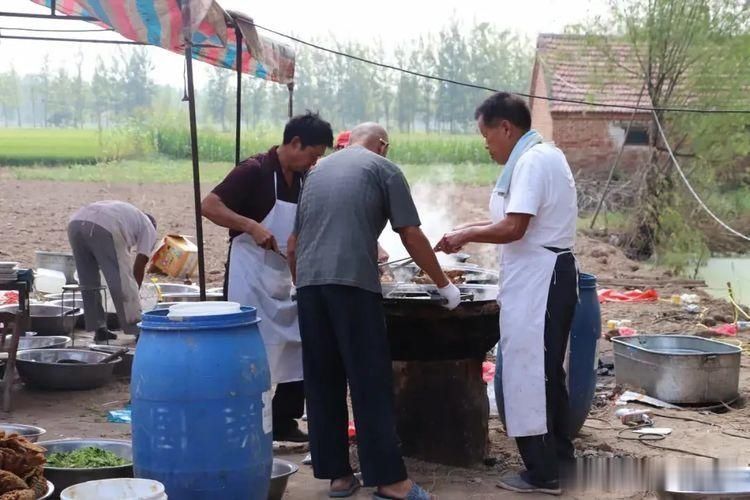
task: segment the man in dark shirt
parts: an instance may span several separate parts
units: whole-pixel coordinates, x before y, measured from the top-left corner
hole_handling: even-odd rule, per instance
[[[273,384],[277,384],[272,406],[274,441],[307,442],[307,435],[300,431],[296,420],[304,413],[304,393],[302,365],[302,350],[298,324],[296,303],[291,300],[291,276],[285,255],[287,240],[293,229],[297,204],[303,175],[333,143],[333,133],[330,125],[314,113],[293,117],[285,126],[282,145],[273,147],[267,152],[250,157],[235,167],[227,176],[202,202],[202,214],[215,223],[229,229],[230,245],[224,289],[228,300],[255,307],[262,321],[259,326],[266,350]]]

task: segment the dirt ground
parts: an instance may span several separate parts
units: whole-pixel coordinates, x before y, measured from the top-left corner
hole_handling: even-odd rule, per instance
[[[68,216],[82,204],[103,199],[118,199],[128,201],[156,215],[161,233],[168,231],[194,235],[191,186],[186,184],[171,185],[70,183],[35,181],[16,181],[0,169],[0,260],[16,260],[27,266],[34,266],[34,250],[69,251],[65,229]],[[594,408],[576,443],[579,453],[588,460],[627,457],[717,457],[746,464],[750,463],[750,422],[744,402],[750,395],[750,359],[743,355],[740,385],[741,399],[722,413],[692,410],[657,410],[656,426],[673,428],[672,434],[662,441],[648,442],[626,439],[625,427],[614,416],[616,395],[623,389],[616,387],[613,374],[600,376]],[[28,390],[21,384],[16,385],[13,411],[8,414],[0,414],[0,420],[39,425],[48,429],[46,440],[67,437],[93,437],[130,438],[129,425],[106,422],[106,411],[120,407],[129,400],[129,387],[125,382],[116,381],[101,389],[79,392],[41,392]],[[458,469],[408,459],[408,468],[415,479],[443,499],[493,499],[516,497],[495,488],[496,479],[504,471],[513,469],[520,464],[514,445],[505,435],[498,419],[491,419],[491,463],[472,469]],[[732,318],[732,309],[726,303],[711,298],[700,289],[689,289],[674,283],[668,273],[628,260],[617,248],[581,234],[576,249],[582,271],[595,274],[602,284],[649,280],[658,283],[657,290],[664,300],[673,294],[694,293],[700,294],[703,317]],[[706,335],[706,329],[698,324],[699,316],[685,312],[667,300],[643,304],[602,304],[602,320],[629,319],[632,327],[642,333],[678,333]],[[204,222],[208,283],[213,287],[221,284],[226,248],[226,232],[208,222]],[[484,188],[451,188],[453,220],[485,219],[486,193]],[[312,479],[311,467],[301,466],[300,472],[291,479],[286,499],[326,498],[326,483]],[[633,491],[606,492],[604,488],[592,496],[592,491],[568,491],[565,498],[653,498],[650,494]],[[477,263],[493,267],[493,253],[490,248],[466,248]],[[305,449],[278,449],[276,453],[300,464]],[[612,363],[612,344],[603,338],[598,344],[603,363]],[[741,333],[738,340],[750,343],[750,334]],[[363,491],[354,498],[369,498],[369,491]],[[666,416],[687,418],[680,421]]]

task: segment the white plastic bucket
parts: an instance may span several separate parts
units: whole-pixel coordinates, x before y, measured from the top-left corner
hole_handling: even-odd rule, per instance
[[[173,305],[169,307],[168,318],[177,320],[184,317],[208,316],[240,313],[241,309],[240,304],[236,302],[220,301],[204,301],[202,302],[186,302]]]
[[[155,480],[126,478],[111,479],[90,481],[71,486],[63,490],[60,494],[60,500],[164,500],[168,498],[163,484]]]
[[[36,290],[42,293],[54,294],[55,293],[62,293],[63,287],[67,282],[65,274],[59,271],[42,268],[38,268],[35,273],[35,280],[34,282]]]

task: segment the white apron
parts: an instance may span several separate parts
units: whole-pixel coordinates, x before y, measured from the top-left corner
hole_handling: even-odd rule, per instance
[[[500,348],[498,352],[502,367],[501,380],[506,430],[509,437],[521,437],[547,434],[545,378],[544,326],[549,288],[558,254],[543,247],[528,243],[523,239],[501,246],[499,260],[501,284],[498,300],[500,304]],[[497,223],[505,217],[506,198],[493,191],[490,201],[490,212],[493,223]]]
[[[257,245],[250,235],[244,233],[234,238],[231,244],[227,300],[256,308],[258,316],[261,320],[259,328],[265,346],[273,384],[303,380],[302,349],[296,303],[291,300],[292,278],[287,261],[280,255],[273,251],[263,249]],[[285,254],[287,241],[293,230],[297,204],[278,200],[276,172],[274,175],[275,204],[261,223],[274,236],[281,252]]]

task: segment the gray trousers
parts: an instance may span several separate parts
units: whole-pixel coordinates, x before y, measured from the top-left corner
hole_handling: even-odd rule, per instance
[[[137,323],[140,318],[140,302],[137,285],[133,276],[128,251],[123,240],[99,225],[86,221],[71,221],[68,226],[68,237],[75,261],[82,293],[86,330],[93,331],[106,326],[106,317],[102,301],[102,292],[95,289],[101,286],[100,271],[104,275],[110,295],[115,306],[121,328],[125,333],[134,334],[138,333]]]

